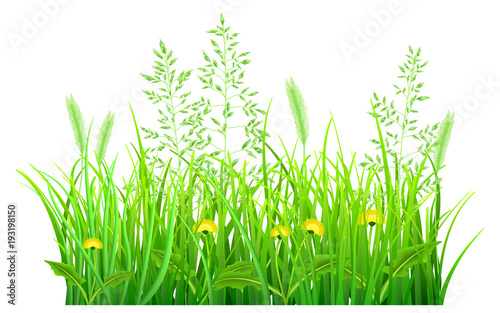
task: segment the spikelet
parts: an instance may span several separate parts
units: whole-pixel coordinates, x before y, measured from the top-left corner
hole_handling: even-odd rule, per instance
[[[286,80],[286,91],[288,96],[290,108],[295,121],[296,129],[298,135],[303,145],[305,145],[309,134],[309,122],[307,114],[307,110],[304,99],[298,87],[291,76],[290,81]]]
[[[109,143],[114,122],[114,113],[109,112],[103,122],[99,131],[97,143],[96,148],[96,156],[99,163],[103,161],[106,153],[107,147]]]
[[[70,121],[71,126],[75,137],[75,142],[81,154],[83,154],[85,150],[86,142],[86,137],[85,122],[83,116],[77,103],[74,99],[70,93],[70,97],[66,96],[66,106],[68,113]]]
[[[445,154],[447,148],[449,143],[454,122],[454,113],[449,111],[441,123],[439,128],[435,145],[435,150],[433,155],[433,159],[436,170],[439,170],[442,166],[444,162]]]

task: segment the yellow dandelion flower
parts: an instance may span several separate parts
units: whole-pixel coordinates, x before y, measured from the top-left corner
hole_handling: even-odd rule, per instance
[[[384,215],[380,212],[376,210],[368,210],[364,212],[363,212],[359,218],[358,223],[359,225],[370,224],[368,225],[373,226],[376,224],[384,224],[386,223],[386,219]]]
[[[314,233],[319,236],[322,236],[324,233],[324,228],[323,224],[319,221],[315,219],[308,219],[303,225],[305,230],[308,231],[309,234],[314,234]]]
[[[90,238],[86,240],[83,245],[84,249],[88,249],[89,248],[93,250],[97,248],[97,249],[101,249],[103,248],[103,244],[102,243],[99,239],[95,238]]]
[[[216,233],[217,231],[217,226],[213,221],[206,219],[202,220],[204,221],[199,222],[193,227],[193,231],[194,233],[201,232],[206,235],[209,232]]]
[[[271,236],[274,237],[278,237],[278,239],[281,239],[281,236],[279,232],[278,231],[278,227],[281,232],[283,236],[287,237],[291,234],[289,229],[285,226],[277,226],[271,230]]]

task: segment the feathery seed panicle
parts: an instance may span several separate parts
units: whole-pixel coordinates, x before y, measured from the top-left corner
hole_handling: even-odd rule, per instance
[[[435,149],[433,157],[434,164],[437,171],[441,168],[444,162],[445,154],[449,143],[454,122],[454,113],[449,111],[441,123],[439,128],[435,145]]]
[[[83,116],[77,103],[71,94],[66,97],[66,106],[68,113],[72,129],[74,133],[75,138],[75,142],[81,154],[83,154],[85,150],[86,142],[86,137],[85,122]]]
[[[109,112],[103,122],[99,131],[97,143],[96,148],[96,154],[98,162],[101,163],[104,158],[106,153],[107,147],[109,143],[114,123],[114,113]]]
[[[309,122],[306,108],[304,99],[298,87],[295,83],[292,77],[290,77],[290,80],[286,80],[286,90],[292,115],[295,121],[296,129],[298,135],[303,145],[306,143],[309,133]]]

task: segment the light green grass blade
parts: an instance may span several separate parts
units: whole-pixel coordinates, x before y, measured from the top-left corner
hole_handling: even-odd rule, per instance
[[[176,209],[176,204],[178,184],[175,189],[170,210],[167,231],[166,243],[163,252],[164,257],[163,258],[158,272],[153,283],[152,284],[150,289],[147,293],[143,298],[141,302],[136,302],[142,305],[147,303],[155,294],[160,286],[164,278],[168,268],[170,261],[173,243],[174,235]],[[146,253],[150,253],[150,249],[147,249]],[[155,205],[153,205],[152,210],[154,210]],[[152,217],[155,213],[151,212]]]
[[[196,236],[191,229],[183,217],[179,215],[179,217],[182,222],[185,226],[188,232],[193,239],[196,246],[200,254],[201,260],[203,264],[206,279],[207,283],[208,293],[210,304],[215,304],[215,297],[213,291],[213,285],[210,270],[208,264],[207,258],[205,256],[203,252],[203,250],[196,238]]]
[[[447,290],[448,286],[455,271],[459,263],[466,252],[472,244],[483,231],[485,229],[482,229],[469,243],[464,249],[460,255],[455,262],[446,279],[442,289],[440,293],[440,304],[444,304],[444,300]]]

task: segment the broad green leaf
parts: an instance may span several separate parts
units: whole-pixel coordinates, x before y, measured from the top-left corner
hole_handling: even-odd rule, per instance
[[[250,274],[255,268],[255,264],[253,262],[245,261],[238,261],[233,264],[229,266],[222,270],[216,279],[213,284],[213,290],[217,290],[221,289],[225,287],[237,288],[241,290],[248,286],[254,286],[258,291],[262,290],[262,286],[261,282],[259,278],[252,277]],[[280,290],[268,284],[269,290],[275,294],[282,296]]]
[[[329,263],[333,264],[333,268],[334,274],[337,274],[337,264],[338,260],[336,255],[332,255],[332,262],[330,259],[330,255],[318,255],[314,257],[316,275],[324,275],[330,273],[331,268]],[[353,271],[348,258],[346,258],[344,266],[344,270],[343,277],[345,279],[352,279],[353,275]],[[366,286],[365,280],[358,274],[356,277],[356,284],[359,289]],[[308,275],[312,276],[310,268]]]
[[[225,287],[237,288],[241,290],[248,286],[252,286],[256,288],[259,292],[262,288],[259,278],[252,277],[248,272],[237,272],[228,271],[224,272],[221,272],[217,279],[213,284],[213,290],[219,290]]]
[[[429,243],[421,244],[401,249],[397,251],[398,256],[391,262],[392,268],[392,277],[404,277],[408,275],[408,269],[418,263],[424,263],[428,260],[429,256],[433,250],[440,242],[433,242]],[[389,284],[390,279],[387,279],[383,285],[380,291],[380,303],[384,300],[387,295]],[[390,275],[390,268],[391,267],[387,266],[382,270]]]
[[[105,277],[104,282],[105,287],[115,287],[119,285],[120,283],[130,279],[134,274],[135,273],[124,271],[119,271],[114,273],[107,277]]]
[[[238,261],[227,267],[220,272],[220,274],[227,272],[237,272],[246,273],[250,274],[255,268],[255,266],[253,262],[247,261]]]
[[[433,250],[440,242],[432,242],[430,243],[421,244],[401,249],[397,251],[397,257],[392,261],[391,261],[393,277],[404,277],[408,275],[408,269],[418,263],[425,263]],[[385,273],[389,274],[390,270],[390,266],[385,266],[383,270]]]
[[[86,281],[85,278],[79,276],[76,270],[75,266],[57,262],[49,261],[45,260],[46,263],[49,264],[51,268],[54,272],[56,276],[61,276],[68,280],[68,284],[74,286],[80,286]]]
[[[188,279],[196,275],[195,271],[191,269],[188,263],[184,261],[183,264],[184,269],[181,269],[181,264],[183,260],[182,255],[172,253],[170,258],[168,270],[172,273],[176,273],[176,280],[184,279]],[[153,249],[152,254],[152,259],[155,263],[157,267],[160,267],[163,259],[164,251],[160,250]]]
[[[74,266],[62,263],[50,261],[45,260],[46,263],[50,265],[51,268],[54,272],[56,276],[61,276],[67,279],[68,285],[77,286],[80,290],[87,304],[91,304],[88,300],[87,294],[83,288],[82,284],[86,281],[85,278],[79,276]]]
[[[104,279],[104,285],[106,288],[110,287],[114,287],[113,288],[117,286],[121,283],[128,280],[133,276],[134,276],[134,273],[125,271],[119,271],[112,274]],[[102,292],[102,290],[100,286],[98,286],[98,287],[91,296],[90,303],[92,303],[95,298],[98,294]]]

